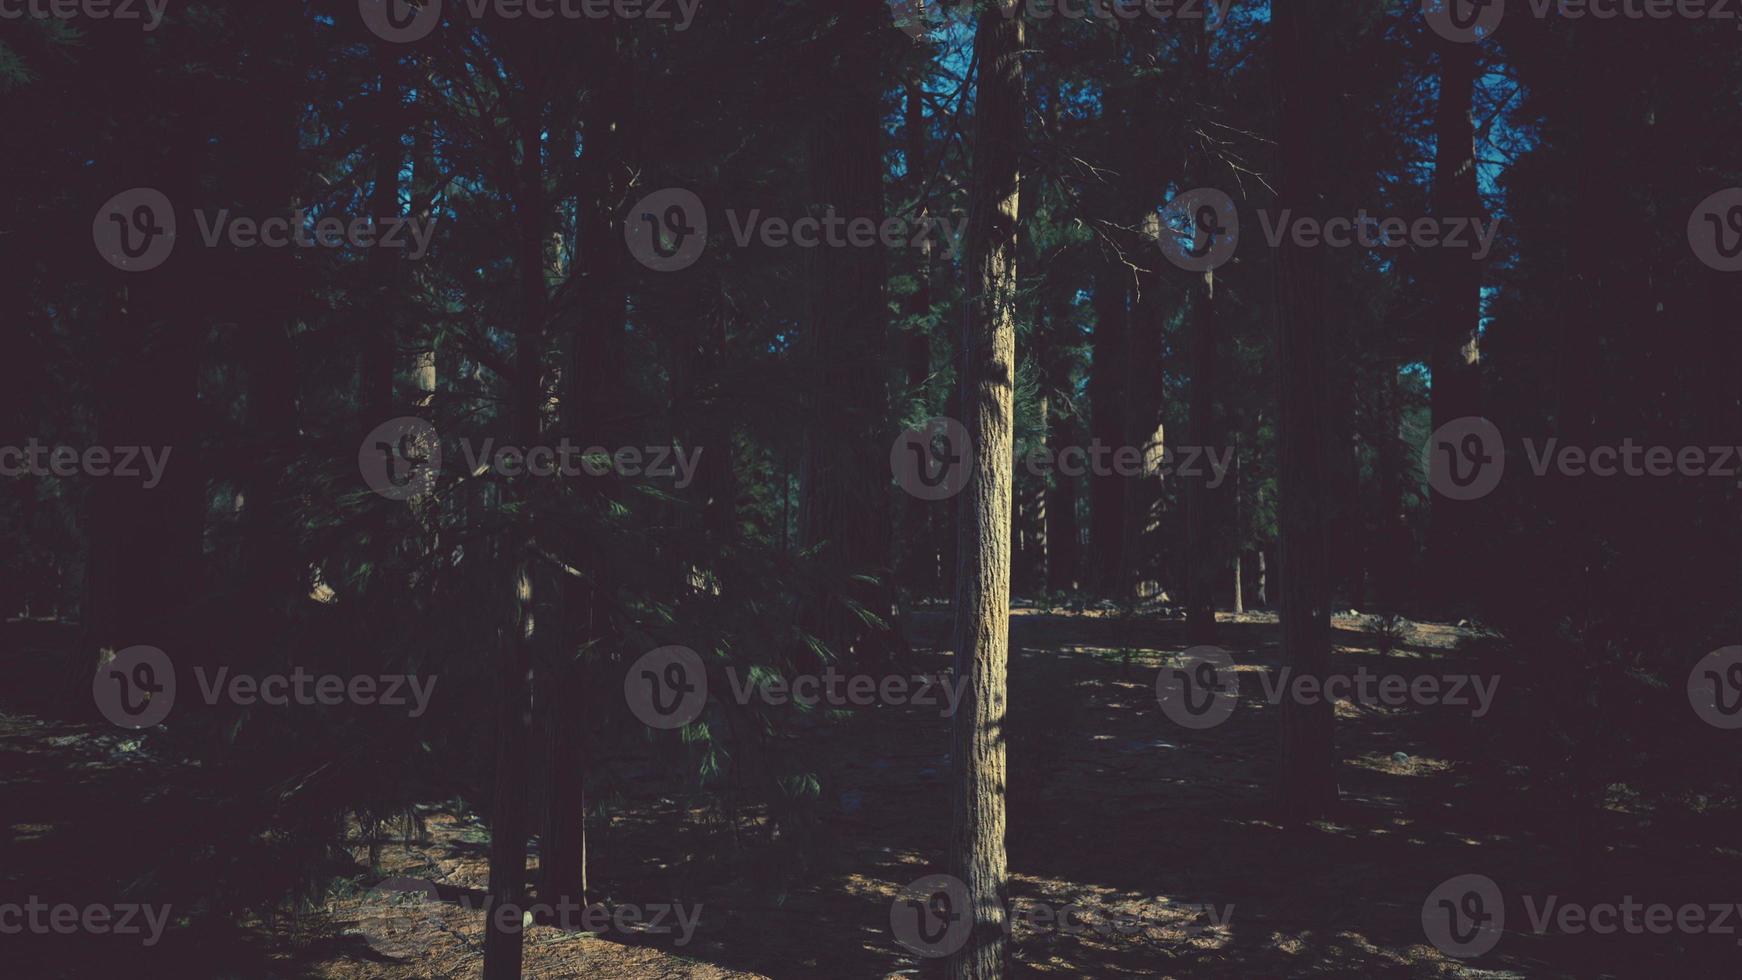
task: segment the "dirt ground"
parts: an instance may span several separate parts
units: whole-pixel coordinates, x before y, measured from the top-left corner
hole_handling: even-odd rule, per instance
[[[1069,977],[1423,977],[1694,976],[1676,968],[1686,949],[1653,936],[1539,936],[1509,898],[1507,929],[1495,951],[1468,963],[1444,956],[1424,937],[1421,905],[1436,885],[1457,874],[1484,873],[1513,893],[1552,894],[1574,872],[1544,832],[1554,819],[1520,819],[1529,802],[1473,788],[1469,766],[1440,751],[1469,737],[1470,709],[1337,705],[1341,803],[1336,818],[1291,832],[1272,821],[1266,796],[1277,753],[1277,708],[1265,700],[1258,672],[1280,668],[1276,620],[1265,613],[1223,618],[1220,637],[1241,671],[1241,703],[1224,725],[1195,731],[1166,718],[1156,699],[1157,669],[1185,647],[1182,624],[1161,619],[1023,609],[1013,616],[1009,761],[1009,850],[1017,975]],[[893,938],[890,907],[902,885],[943,868],[948,830],[949,720],[932,706],[864,708],[846,723],[805,736],[827,767],[822,812],[807,866],[795,867],[791,843],[770,840],[760,812],[695,808],[654,791],[631,797],[590,839],[593,882],[607,905],[675,901],[701,906],[691,941],[634,928],[579,932],[535,924],[527,933],[526,977],[718,978],[885,977],[920,975],[922,961]],[[391,906],[362,893],[327,899],[311,914],[256,923],[225,965],[208,974],[157,973],[152,949],[131,954],[139,976],[317,977],[334,980],[478,977],[484,916],[463,906],[485,889],[488,834],[475,818],[452,807],[429,807],[426,839],[383,848],[383,874],[435,881],[444,902]],[[0,717],[0,767],[8,838],[5,892],[76,894],[82,883],[53,878],[58,853],[94,839],[124,867],[128,849],[151,845],[148,829],[105,826],[105,802],[151,794],[150,764],[121,734],[9,713]],[[1336,619],[1336,672],[1447,673],[1470,669],[1460,649],[1469,631],[1412,623],[1396,649],[1380,655],[1363,619]],[[1663,881],[1667,849],[1652,843],[1643,817],[1616,806],[1603,830],[1602,879],[1626,883],[1636,867]],[[921,613],[910,627],[931,668],[946,666],[947,616]],[[1736,852],[1723,864],[1687,868],[1690,892],[1736,880]],[[1069,928],[1036,910],[1074,908]],[[358,848],[356,873],[367,888],[366,849]],[[81,955],[63,945],[61,976]]]

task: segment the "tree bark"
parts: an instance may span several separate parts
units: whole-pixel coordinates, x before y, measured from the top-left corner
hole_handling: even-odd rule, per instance
[[[1219,495],[1208,487],[1206,475],[1185,477],[1185,497],[1187,542],[1186,609],[1188,643],[1212,645],[1216,638],[1215,604],[1213,596],[1218,568],[1215,546],[1215,513]],[[1191,298],[1191,352],[1193,366],[1190,397],[1190,445],[1201,452],[1215,450],[1214,394],[1216,354],[1215,271],[1205,271],[1201,291]]]
[[[1126,427],[1123,384],[1127,359],[1127,294],[1126,269],[1110,260],[1097,269],[1093,305],[1096,321],[1092,339],[1090,372],[1087,387],[1090,409],[1091,451],[1102,446],[1102,453],[1114,451],[1122,443]],[[1123,597],[1126,539],[1124,478],[1109,470],[1089,474],[1090,534],[1092,561],[1089,577],[1095,591],[1105,597]]]
[[[957,675],[967,679],[963,701],[954,720],[952,873],[967,886],[972,926],[965,945],[948,959],[951,980],[980,980],[1003,977],[1010,961],[1005,926],[1008,897],[1008,873],[1005,846],[1005,752],[1011,555],[1009,549],[1013,486],[1015,336],[1020,170],[1025,101],[1021,57],[1024,40],[1023,20],[993,7],[981,13],[976,38],[979,71],[969,222],[969,308],[963,340],[963,396],[975,464],[962,499],[954,645]]]
[[[882,247],[810,249],[810,328],[806,340],[812,379],[801,473],[800,540],[803,547],[819,547],[841,583],[839,595],[826,592],[807,616],[813,631],[846,666],[882,660],[892,648],[893,638],[868,628],[851,607],[854,603],[887,618],[894,608],[889,592],[888,475],[880,458],[861,449],[885,441],[888,404],[884,253]],[[850,221],[882,222],[882,126],[874,47],[886,26],[876,5],[849,5],[830,38],[816,47],[817,93],[809,141],[812,206]],[[872,576],[874,581],[846,581],[848,576]]]
[[[532,727],[532,649],[535,637],[534,580],[529,561],[533,532],[518,519],[509,526],[504,552],[510,589],[507,621],[502,632],[497,666],[498,710],[488,892],[491,902],[485,940],[484,980],[520,980],[525,932],[519,921],[510,921],[505,929],[495,911],[509,905],[524,910],[528,821],[528,782],[527,759]],[[535,85],[529,84],[514,120],[522,142],[515,207],[521,223],[517,260],[521,281],[521,317],[516,334],[516,357],[510,417],[516,443],[525,447],[538,443],[542,406],[541,343],[546,304],[545,268],[545,197],[541,139],[543,114]]]
[[[1283,656],[1295,676],[1322,681],[1329,670],[1330,652],[1326,535],[1329,513],[1324,494],[1331,470],[1325,399],[1325,319],[1323,250],[1285,242],[1278,251],[1280,366],[1279,506]],[[1327,13],[1305,0],[1274,0],[1273,31],[1276,39],[1280,178],[1277,208],[1324,219],[1323,189],[1328,172],[1324,159],[1326,108],[1337,95],[1328,66],[1335,61],[1325,42]],[[1295,824],[1326,815],[1337,799],[1332,702],[1321,698],[1307,704],[1284,698],[1281,711],[1281,768],[1276,797],[1285,820]]]
[[[915,595],[934,595],[938,587],[938,548],[931,524],[936,507],[918,497],[908,496],[903,505],[904,587]],[[929,213],[922,196],[928,174],[923,90],[918,82],[909,81],[905,87],[904,145],[907,174],[907,193],[912,197],[915,216],[923,219]],[[911,321],[906,342],[906,385],[909,397],[924,400],[926,383],[931,374],[932,353],[928,323]],[[921,243],[915,271],[916,287],[905,309],[910,320],[928,316],[931,306],[932,243],[929,236]]]

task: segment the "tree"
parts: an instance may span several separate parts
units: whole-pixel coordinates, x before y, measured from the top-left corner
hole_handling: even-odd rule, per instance
[[[948,966],[952,980],[979,980],[1004,976],[1009,957],[1004,927],[1009,895],[1005,846],[1005,755],[1013,478],[1018,226],[1025,92],[1021,54],[1025,37],[1021,16],[990,6],[980,14],[975,42],[979,67],[968,235],[969,299],[962,349],[964,414],[972,446],[972,473],[961,497],[958,584],[953,641],[957,675],[968,680],[954,723],[952,872],[966,885],[973,924],[965,946],[951,956]]]
[[[1323,249],[1302,247],[1291,238],[1279,250],[1277,305],[1281,430],[1278,450],[1280,511],[1280,610],[1283,632],[1283,658],[1295,677],[1322,681],[1330,666],[1329,605],[1326,557],[1329,510],[1324,495],[1330,464],[1325,397],[1325,310]],[[1329,12],[1304,0],[1276,0],[1273,7],[1278,123],[1278,209],[1324,218],[1322,190],[1326,176],[1327,107],[1337,93],[1331,66],[1336,63],[1325,37]],[[1278,802],[1286,819],[1300,821],[1323,816],[1337,800],[1332,703],[1323,698],[1307,703],[1285,697],[1282,704],[1281,769],[1277,785]]]

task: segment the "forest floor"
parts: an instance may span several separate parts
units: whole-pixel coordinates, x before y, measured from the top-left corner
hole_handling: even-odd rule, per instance
[[[1266,700],[1258,672],[1279,670],[1279,629],[1272,614],[1224,615],[1219,638],[1241,671],[1241,702],[1226,723],[1202,731],[1183,728],[1165,717],[1156,698],[1157,670],[1186,646],[1183,623],[1152,618],[1020,609],[1012,618],[1008,834],[1017,975],[1069,977],[1509,977],[1695,975],[1675,968],[1676,948],[1638,946],[1660,937],[1554,937],[1533,932],[1515,896],[1566,893],[1567,862],[1540,831],[1554,821],[1520,819],[1527,803],[1475,787],[1469,772],[1438,749],[1468,736],[1470,708],[1375,707],[1345,700],[1336,704],[1341,798],[1335,817],[1292,832],[1276,824],[1267,797],[1278,746],[1278,708]],[[943,868],[949,828],[949,719],[932,706],[866,708],[843,725],[817,731],[812,748],[830,761],[815,839],[831,842],[797,869],[755,812],[692,809],[657,790],[629,799],[589,840],[594,884],[609,904],[671,900],[701,907],[689,942],[634,926],[586,934],[537,925],[527,931],[527,978],[887,977],[920,975],[921,961],[892,938],[890,907],[902,885]],[[252,965],[200,976],[372,978],[478,977],[484,916],[453,899],[484,894],[488,831],[456,807],[430,807],[424,839],[382,849],[382,874],[437,881],[445,902],[388,910],[361,895],[325,900],[315,913],[256,926],[247,940]],[[32,893],[58,863],[88,869],[101,862],[67,857],[95,836],[118,853],[152,843],[143,828],[105,826],[106,800],[132,800],[148,780],[119,732],[35,718],[9,708],[0,718],[0,784],[10,856],[0,874],[7,895]],[[1465,873],[1485,873],[1507,889],[1509,922],[1497,949],[1470,965],[1437,951],[1423,935],[1422,903],[1440,882]],[[1336,618],[1334,673],[1447,674],[1472,669],[1461,647],[1473,634],[1452,627],[1413,623],[1397,648],[1380,655],[1363,619]],[[1603,860],[1621,881],[1647,866],[1654,881],[1666,876],[1639,817],[1620,809],[1605,815]],[[947,615],[920,612],[909,626],[927,670],[946,666]],[[1687,870],[1688,878],[1736,881],[1735,851],[1724,865]],[[157,976],[144,949],[131,976]],[[20,792],[50,780],[61,784],[54,795]],[[1075,908],[1065,928],[1044,911]]]

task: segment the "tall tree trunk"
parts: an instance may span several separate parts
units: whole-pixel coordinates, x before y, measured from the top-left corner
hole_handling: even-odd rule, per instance
[[[372,294],[365,305],[364,342],[360,382],[361,404],[373,427],[394,414],[395,351],[399,332],[399,311],[404,305],[399,291],[400,249],[373,248],[366,259]],[[373,151],[373,186],[369,203],[370,215],[378,221],[399,216],[399,182],[405,158],[401,140],[404,123],[402,101],[402,66],[392,45],[385,45],[377,95],[377,127]]]
[[[307,567],[298,562],[296,522],[285,494],[284,472],[297,440],[297,375],[291,339],[294,299],[303,294],[296,281],[296,264],[284,249],[259,248],[232,252],[227,258],[235,264],[227,279],[225,318],[246,326],[238,331],[247,382],[247,431],[254,443],[245,454],[238,484],[242,497],[242,566],[238,589],[250,628],[277,636],[293,604],[307,597]],[[295,7],[264,9],[248,24],[249,42],[255,49],[258,90],[235,123],[238,149],[249,154],[247,165],[240,168],[240,197],[251,214],[280,216],[291,212],[297,203],[299,74],[291,40],[298,35]]]
[[[1046,277],[1043,329],[1036,338],[1044,406],[1040,420],[1048,447],[1056,451],[1081,443],[1072,413],[1075,395],[1068,350],[1076,338],[1072,306],[1077,284],[1066,282],[1064,275],[1053,273]],[[1078,588],[1078,534],[1076,508],[1076,478],[1064,474],[1055,466],[1045,480],[1043,507],[1046,548],[1044,586],[1048,592],[1057,593]],[[1047,78],[1044,117],[1046,137],[1056,144],[1062,137],[1060,127],[1060,85],[1056,76]]]
[[[1245,532],[1241,502],[1242,479],[1240,454],[1241,450],[1239,434],[1236,432],[1234,441],[1233,476],[1234,484],[1230,493],[1233,516],[1232,526],[1233,608],[1235,615],[1246,612],[1243,569],[1245,549]]]
[[[528,784],[527,757],[532,729],[532,649],[535,637],[534,579],[529,560],[533,544],[531,529],[517,519],[509,527],[503,556],[508,573],[508,617],[502,632],[497,668],[498,708],[488,892],[492,911],[486,928],[484,980],[519,980],[525,932],[518,921],[503,929],[495,910],[510,905],[524,910],[528,820]],[[522,447],[538,444],[542,406],[541,345],[546,306],[545,268],[545,195],[541,146],[542,114],[537,85],[529,84],[514,118],[522,146],[515,205],[521,231],[516,261],[521,279],[521,317],[516,334],[515,376],[509,413],[515,442]]]
[[[1187,542],[1186,608],[1188,641],[1194,644],[1214,644],[1216,637],[1214,591],[1219,563],[1216,558],[1215,536],[1217,492],[1209,488],[1205,474],[1185,478],[1185,495]],[[1215,273],[1211,270],[1203,273],[1202,291],[1193,296],[1191,303],[1191,354],[1193,366],[1190,395],[1189,445],[1200,451],[1213,451],[1217,442],[1214,415],[1214,402],[1216,354]]]
[[[820,546],[840,585],[840,594],[825,594],[808,616],[813,630],[845,665],[861,665],[887,658],[895,643],[886,631],[868,629],[852,607],[857,604],[879,616],[890,616],[887,475],[879,458],[861,448],[885,441],[888,406],[886,363],[885,257],[882,247],[823,247],[810,249],[812,287],[807,344],[812,379],[801,474],[800,539],[804,547]],[[876,45],[888,25],[874,3],[846,6],[831,38],[815,47],[818,101],[809,134],[811,205],[850,221],[868,220],[880,225],[883,216],[881,95],[876,79]],[[871,583],[848,576],[873,576]]]
[[[1079,549],[1079,529],[1077,517],[1077,478],[1058,472],[1055,467],[1046,503],[1048,550],[1047,578],[1049,592],[1071,591],[1080,587]],[[1049,399],[1049,408],[1053,413],[1048,430],[1058,435],[1053,441],[1062,446],[1081,445],[1080,427],[1057,406],[1059,399]]]
[[[1396,614],[1405,595],[1407,530],[1403,508],[1404,473],[1413,457],[1404,452],[1401,429],[1401,394],[1398,365],[1393,357],[1382,357],[1380,385],[1380,434],[1375,463],[1380,511],[1373,559],[1370,563],[1375,573],[1375,594],[1381,613]]]
[[[1096,270],[1093,304],[1096,320],[1092,341],[1090,374],[1087,385],[1090,410],[1091,449],[1113,450],[1122,444],[1126,427],[1123,384],[1127,359],[1127,275],[1124,267],[1109,259]],[[1106,598],[1125,596],[1125,480],[1109,469],[1089,475],[1090,541],[1094,564],[1088,575],[1095,591]]]
[[[83,615],[92,672],[102,654],[142,643],[161,647],[187,670],[204,657],[210,640],[188,625],[187,605],[202,592],[202,540],[207,503],[199,435],[203,428],[199,399],[200,353],[211,310],[201,299],[208,294],[211,251],[183,247],[173,260],[145,274],[105,273],[101,317],[113,323],[96,378],[95,437],[97,445],[169,447],[161,483],[149,490],[136,480],[91,480],[89,542]],[[196,162],[208,141],[207,134],[177,128],[165,131],[145,121],[157,118],[148,86],[120,90],[114,118],[121,120],[124,146],[165,148],[163,152],[130,154],[104,176],[116,188],[154,186],[174,202],[196,201]],[[112,55],[115,77],[143,78],[151,69],[140,45],[115,45]],[[187,698],[189,714],[199,709],[197,699]]]
[[[947,961],[951,980],[980,980],[1003,977],[1010,959],[1004,924],[1009,894],[1005,841],[1005,760],[1010,572],[1009,532],[1011,521],[1017,265],[1020,170],[1025,95],[1021,58],[1024,36],[1022,17],[990,7],[981,14],[976,37],[979,70],[969,224],[969,307],[963,342],[963,394],[975,465],[961,501],[959,540],[960,563],[953,643],[957,674],[968,681],[953,729],[954,790],[951,870],[967,887],[972,925],[965,945]]]
[[[1323,493],[1331,475],[1325,399],[1325,314],[1323,250],[1285,242],[1278,251],[1278,314],[1280,361],[1279,505],[1283,655],[1294,676],[1322,682],[1329,670],[1330,652],[1326,538],[1329,512]],[[1307,0],[1273,0],[1273,29],[1276,46],[1280,178],[1277,208],[1324,220],[1324,192],[1328,169],[1324,160],[1326,108],[1338,94],[1331,80],[1327,13]],[[1284,698],[1281,711],[1281,763],[1277,794],[1284,819],[1297,823],[1325,815],[1337,800],[1332,702],[1322,698],[1306,703]]]
[[[938,509],[916,496],[908,496],[903,505],[903,564],[902,585],[916,595],[934,596],[938,587],[937,562],[937,539],[931,528],[932,514]],[[904,143],[907,173],[907,193],[913,200],[914,216],[923,220],[930,213],[922,196],[929,173],[923,88],[917,81],[909,81],[905,87]],[[910,322],[905,349],[906,385],[910,398],[926,399],[925,385],[931,374],[932,354],[929,323]],[[920,246],[915,272],[916,286],[905,310],[910,321],[929,315],[932,301],[931,283],[933,252],[929,235]]]
[[[631,88],[623,38],[614,20],[608,18],[589,28],[588,95],[582,118],[582,153],[576,177],[578,273],[581,277],[578,314],[571,331],[569,359],[564,369],[562,429],[584,445],[613,445],[615,426],[605,420],[622,411],[621,341],[627,309],[617,213],[627,182],[624,166],[627,106]],[[561,580],[560,646],[548,679],[542,730],[546,736],[547,797],[541,837],[540,893],[547,900],[566,898],[583,903],[588,899],[588,832],[586,816],[586,716],[589,645],[598,643],[609,629],[606,569],[578,554],[592,581]],[[602,507],[612,491],[610,483],[589,480],[585,491]],[[707,452],[727,453],[727,447],[707,447]]]
[[[1481,268],[1469,253],[1444,247],[1430,257],[1436,287],[1429,362],[1431,374],[1430,408],[1433,428],[1479,412],[1478,366]],[[1445,42],[1438,46],[1441,68],[1439,101],[1436,113],[1436,146],[1433,206],[1438,217],[1478,218],[1480,211],[1471,110],[1476,75],[1476,44]],[[1475,569],[1467,557],[1474,541],[1472,516],[1480,504],[1436,497],[1431,503],[1427,566],[1431,571],[1433,597],[1441,604],[1456,604],[1469,598],[1467,586]]]

